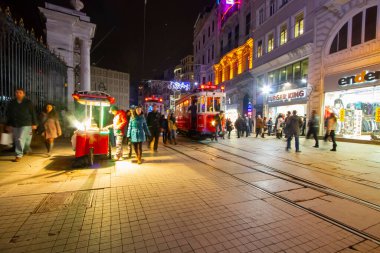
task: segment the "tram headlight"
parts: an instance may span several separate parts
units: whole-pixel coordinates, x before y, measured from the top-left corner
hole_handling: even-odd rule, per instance
[[[216,123],[214,119],[211,123],[212,126],[215,126],[215,122]]]

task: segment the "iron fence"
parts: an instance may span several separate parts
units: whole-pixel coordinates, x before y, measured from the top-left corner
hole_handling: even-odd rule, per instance
[[[38,40],[35,36],[33,30],[30,32],[25,29],[22,18],[18,23],[12,17],[9,8],[4,11],[0,10],[0,122],[4,122],[6,118],[6,108],[9,101],[13,97],[17,87],[23,88],[36,107],[37,111],[41,111],[43,107],[46,103],[53,103],[58,107],[62,107],[66,106],[66,90],[65,86],[67,78],[67,69],[66,64],[43,44],[42,37]]]

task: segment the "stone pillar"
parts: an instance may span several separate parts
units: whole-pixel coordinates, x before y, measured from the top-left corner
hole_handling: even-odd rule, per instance
[[[80,45],[80,54],[81,58],[80,71],[80,76],[81,90],[91,91],[90,69],[90,55],[91,41],[87,40],[81,40]]]

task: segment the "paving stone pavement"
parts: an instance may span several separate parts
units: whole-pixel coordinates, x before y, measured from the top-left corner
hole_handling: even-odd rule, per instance
[[[380,252],[380,246],[370,241],[363,239],[297,208],[274,198],[269,195],[208,166],[198,163],[167,148],[160,146],[158,153],[144,152],[144,165],[138,166],[133,159],[114,163],[102,161],[91,169],[71,169],[72,150],[64,146],[56,151],[57,155],[51,158],[45,158],[41,155],[28,156],[20,163],[16,164],[9,161],[9,157],[1,156],[0,163],[0,253],[18,252],[195,252]]]

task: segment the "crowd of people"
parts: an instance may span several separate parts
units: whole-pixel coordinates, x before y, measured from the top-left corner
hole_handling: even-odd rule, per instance
[[[298,115],[296,109],[292,112],[288,111],[286,115],[279,113],[274,122],[272,118],[262,117],[258,115],[254,122],[253,118],[246,115],[239,114],[238,117],[234,123],[228,118],[226,119],[225,128],[228,134],[229,139],[232,131],[235,127],[237,135],[237,138],[248,137],[253,131],[253,126],[255,126],[256,139],[260,136],[264,139],[266,134],[267,136],[275,135],[277,139],[281,139],[285,137],[287,143],[286,148],[288,152],[291,148],[291,143],[294,137],[295,143],[295,148],[297,153],[301,152],[299,144],[299,136],[305,136],[308,140],[311,136],[315,141],[315,145],[312,147],[319,148],[319,143],[318,136],[320,124],[320,119],[316,111],[313,110],[309,119],[307,120],[306,115],[302,117]],[[326,118],[324,123],[325,127],[325,131],[324,142],[330,140],[333,144],[331,151],[337,151],[337,146],[335,136],[335,132],[337,125],[337,120],[336,115],[332,113],[328,118]],[[306,129],[308,129],[307,134]]]
[[[157,152],[159,139],[162,134],[164,143],[177,144],[176,137],[177,126],[175,117],[173,113],[169,111],[166,117],[159,112],[157,106],[153,107],[152,111],[148,113],[146,119],[141,106],[133,107],[128,111],[121,110],[116,106],[111,106],[109,112],[113,117],[112,124],[105,126],[103,130],[110,130],[111,141],[116,149],[113,159],[116,161],[123,159],[123,144],[127,144],[129,151],[128,158],[132,157],[132,147],[136,154],[138,164],[142,163],[142,144],[147,141],[149,147],[153,145],[153,150]],[[19,162],[23,157],[31,152],[31,145],[33,134],[41,136],[46,148],[47,155],[50,156],[53,150],[55,140],[63,134],[59,116],[53,104],[49,103],[45,105],[40,115],[38,117],[34,106],[30,100],[26,97],[25,90],[21,88],[17,88],[15,92],[15,98],[10,101],[7,108],[7,114],[6,131],[12,134],[15,151],[15,162]]]
[[[116,148],[114,159],[117,161],[123,159],[123,144],[126,143],[129,149],[128,159],[132,156],[132,146],[136,154],[138,164],[142,164],[142,144],[147,141],[149,147],[153,146],[153,151],[157,152],[160,135],[164,144],[177,144],[176,135],[177,130],[176,119],[173,113],[169,111],[166,116],[161,114],[156,106],[145,116],[142,107],[138,106],[126,111],[120,110],[115,106],[111,106],[109,111],[113,116],[113,122],[104,129],[113,129],[113,142]],[[224,137],[225,131],[231,139],[231,132],[236,128],[237,138],[246,137],[250,136],[255,127],[256,138],[274,135],[279,139],[285,137],[287,142],[286,149],[288,152],[291,148],[291,143],[294,137],[295,143],[295,151],[300,153],[299,137],[305,135],[307,139],[312,136],[315,141],[315,148],[319,148],[318,132],[319,134],[320,119],[315,110],[313,110],[309,119],[297,115],[297,111],[289,112],[285,115],[280,113],[274,121],[270,118],[257,116],[256,120],[246,115],[239,115],[234,123],[228,117],[225,121],[224,111],[219,113],[214,117],[215,131],[215,141],[220,136]],[[54,146],[54,140],[63,134],[58,115],[53,104],[46,104],[39,118],[31,101],[25,97],[25,92],[22,88],[18,88],[15,93],[15,98],[9,102],[7,110],[7,117],[6,130],[13,134],[15,153],[16,156],[14,161],[19,162],[23,156],[31,151],[30,146],[34,130],[43,137],[48,156],[50,155]],[[326,117],[324,124],[326,129],[324,139],[326,141],[330,140],[333,144],[331,151],[337,151],[337,146],[335,136],[335,130],[337,126],[337,120],[336,115],[332,113],[327,119]]]

